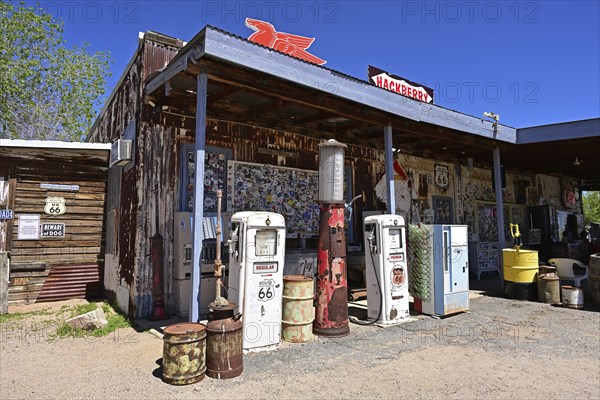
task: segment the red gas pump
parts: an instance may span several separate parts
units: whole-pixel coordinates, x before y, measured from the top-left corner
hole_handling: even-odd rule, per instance
[[[347,274],[346,263],[346,248],[344,224],[344,150],[347,146],[332,139],[319,144],[319,192],[320,214],[318,259],[315,316],[313,324],[313,332],[319,335],[336,337],[349,335]]]

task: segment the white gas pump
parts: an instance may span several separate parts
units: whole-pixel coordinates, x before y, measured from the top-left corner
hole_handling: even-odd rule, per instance
[[[191,280],[191,274],[193,254],[192,245],[192,213],[188,212],[176,212],[174,219],[174,233],[173,282],[173,299],[174,313],[182,317],[186,317],[189,315]],[[214,268],[212,263],[201,263],[200,315],[206,315],[210,312],[209,305],[215,298],[215,287],[216,279],[213,272]]]
[[[245,211],[232,214],[231,221],[229,245],[230,252],[228,300],[237,304],[235,312],[242,312],[243,330],[243,351],[253,351],[272,350],[279,347],[281,335],[283,272],[285,253],[285,219],[278,213]]]
[[[399,215],[375,215],[366,217],[364,221],[364,233],[367,289],[368,319],[374,322],[385,324],[394,324],[402,322],[409,318],[409,302],[406,239],[404,218]]]

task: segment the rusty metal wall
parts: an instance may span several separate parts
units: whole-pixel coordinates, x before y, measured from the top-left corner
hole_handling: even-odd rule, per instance
[[[159,231],[169,246],[172,233],[172,199],[165,199],[163,189],[174,195],[176,181],[173,177],[175,169],[175,159],[156,166],[155,162],[167,160],[164,149],[174,152],[174,138],[169,136],[172,132],[164,127],[170,125],[184,125],[179,117],[164,117],[153,113],[151,107],[143,102],[144,81],[154,72],[166,66],[182,46],[182,42],[147,32],[144,41],[139,48],[129,69],[125,71],[122,81],[90,132],[89,141],[111,143],[122,137],[128,124],[135,120],[134,166],[123,169],[119,188],[111,189],[120,191],[120,204],[118,212],[118,228],[114,248],[107,252],[105,262],[110,282],[105,279],[106,294],[118,302],[120,307],[130,315],[137,318],[148,316],[151,305],[151,280],[148,274],[151,269],[149,255],[149,238],[154,232],[156,200],[150,199],[156,183],[159,189],[159,208]],[[165,256],[165,271],[171,270],[169,261]],[[165,282],[170,282],[170,275],[165,274]]]

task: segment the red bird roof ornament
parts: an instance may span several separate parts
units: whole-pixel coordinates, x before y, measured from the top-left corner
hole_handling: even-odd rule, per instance
[[[245,25],[249,28],[256,31],[248,37],[248,40],[265,46],[297,58],[319,65],[323,65],[327,62],[306,51],[316,39],[282,32],[277,32],[272,24],[267,22],[250,18],[245,18]]]

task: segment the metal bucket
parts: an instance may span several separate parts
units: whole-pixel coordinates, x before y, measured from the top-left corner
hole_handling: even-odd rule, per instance
[[[162,378],[164,382],[174,385],[184,385],[198,382],[204,378],[206,369],[206,327],[198,323],[182,323],[168,326],[164,329],[163,342],[163,359],[162,363],[163,371]]]
[[[243,324],[241,320],[241,313],[236,316],[229,318],[210,321],[207,325],[207,342],[206,359],[207,369],[206,373],[209,377],[219,379],[226,379],[235,377],[239,375],[243,372]]]
[[[583,308],[584,302],[584,296],[582,288],[571,286],[561,286],[562,298],[562,302],[565,307],[579,309]]]
[[[590,256],[589,269],[589,283],[592,294],[593,301],[596,305],[600,306],[600,253]]]
[[[543,303],[554,304],[560,304],[560,280],[556,272],[556,268],[551,266],[540,266],[540,272],[537,279],[537,287],[538,301]]]
[[[314,296],[314,286],[313,279],[309,277],[298,275],[289,275],[283,277],[284,284],[283,291],[282,330],[282,337],[285,341],[298,343],[310,341],[314,339],[312,328],[312,324],[314,320],[314,308],[313,304]]]

